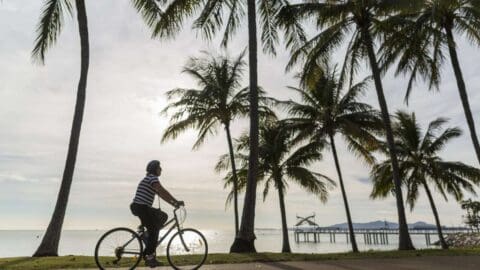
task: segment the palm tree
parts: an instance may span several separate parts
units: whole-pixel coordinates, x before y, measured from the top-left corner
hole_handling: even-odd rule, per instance
[[[338,176],[348,223],[351,243],[353,252],[358,252],[348,201],[334,139],[336,134],[340,133],[346,141],[350,150],[362,157],[370,164],[374,163],[375,159],[370,153],[368,146],[375,146],[376,139],[372,132],[378,132],[383,128],[379,113],[369,105],[358,100],[365,91],[368,85],[368,78],[353,86],[345,91],[339,81],[335,67],[332,71],[328,64],[317,68],[317,72],[309,77],[303,88],[289,87],[301,96],[301,104],[293,101],[281,102],[288,109],[289,115],[294,118],[288,120],[290,127],[299,131],[298,138],[308,138],[312,140],[321,141],[328,137],[331,148]]]
[[[58,248],[69,195],[74,171],[79,141],[85,103],[87,79],[89,64],[89,47],[88,28],[86,10],[84,0],[76,0],[75,5],[79,30],[81,50],[81,64],[80,77],[77,90],[77,96],[66,161],[61,184],[53,214],[44,236],[40,245],[33,256],[58,256]],[[61,0],[48,0],[43,8],[39,25],[37,29],[37,36],[32,54],[34,58],[44,63],[47,50],[55,43],[62,29],[64,13],[72,13],[72,6],[69,1]]]
[[[423,6],[407,13],[402,13],[389,20],[398,31],[393,31],[389,33],[382,49],[382,60],[387,66],[398,59],[397,74],[404,73],[411,73],[406,96],[406,100],[408,100],[413,84],[419,75],[428,81],[430,89],[439,87],[440,81],[440,69],[445,60],[445,50],[448,50],[463,108],[478,161],[480,162],[480,146],[470,106],[467,92],[456,50],[457,46],[453,33],[464,35],[475,45],[480,45],[480,2],[476,0],[426,0],[421,2]],[[404,42],[406,39],[413,42]]]
[[[449,128],[443,129],[443,125],[447,122],[445,118],[439,118],[431,122],[423,135],[414,113],[410,114],[401,111],[396,114],[397,121],[394,125],[395,142],[399,159],[400,172],[404,180],[403,184],[407,190],[407,203],[412,210],[419,197],[419,188],[424,188],[428,198],[436,223],[440,243],[443,249],[449,248],[442,234],[442,228],[437,209],[430,189],[434,186],[447,201],[447,194],[451,195],[458,201],[462,201],[465,190],[475,194],[475,188],[480,182],[480,170],[460,162],[445,161],[438,155],[448,142],[453,139],[461,136],[461,130],[457,128]],[[395,191],[392,181],[392,174],[389,159],[374,166],[371,173],[374,184],[372,198],[385,197],[391,192]],[[385,154],[389,149],[383,148]]]
[[[238,117],[247,116],[249,111],[248,98],[248,88],[240,89],[245,63],[243,59],[244,52],[234,59],[230,59],[225,56],[216,57],[208,54],[203,58],[191,58],[185,66],[183,72],[189,75],[196,80],[201,89],[189,89],[177,88],[166,93],[169,100],[179,97],[179,99],[174,101],[165,108],[162,112],[166,113],[172,109],[176,111],[171,118],[171,124],[165,131],[162,137],[162,142],[175,138],[180,134],[190,128],[195,128],[199,130],[197,140],[193,146],[194,150],[202,145],[208,135],[215,134],[219,126],[223,126],[226,133],[233,174],[234,208],[235,224],[235,235],[238,235],[238,216],[237,183],[236,168],[234,158],[234,152],[230,127],[233,120]],[[267,107],[262,105],[261,109],[264,114],[273,114]],[[261,97],[261,101],[266,102],[265,98]]]
[[[41,243],[37,250],[33,256],[57,256],[59,243],[74,172],[79,142],[85,104],[86,96],[86,89],[89,66],[89,45],[88,24],[84,0],[75,0],[75,6],[79,30],[81,52],[80,77],[78,84],[76,102],[71,130],[68,150],[61,184],[53,214]],[[40,21],[37,30],[37,35],[32,53],[33,58],[44,64],[46,53],[50,47],[55,44],[63,26],[65,13],[72,14],[72,8],[71,0],[46,0],[45,5],[42,10]],[[158,13],[152,12],[156,0],[132,0],[139,12],[143,14],[146,19],[150,17],[152,21]]]
[[[298,24],[299,20],[314,19],[318,28],[323,30],[300,47],[291,46],[294,51],[287,68],[291,68],[296,62],[303,61],[303,73],[308,74],[316,65],[317,61],[329,58],[333,50],[337,49],[345,40],[351,32],[351,37],[347,46],[345,60],[341,77],[342,82],[347,79],[347,74],[351,75],[350,84],[363,59],[367,59],[371,69],[382,116],[387,142],[392,163],[393,175],[395,186],[400,192],[396,192],[396,200],[399,223],[399,250],[414,249],[408,230],[403,201],[402,191],[400,191],[401,181],[399,173],[398,161],[395,153],[394,142],[388,108],[381,79],[382,73],[378,63],[375,48],[375,41],[384,30],[381,26],[382,20],[386,15],[393,14],[412,1],[404,0],[347,0],[343,1],[333,0],[320,1],[316,0],[304,3],[285,6],[279,13],[279,23],[286,29],[289,25]]]
[[[250,143],[248,179],[244,201],[240,230],[231,248],[231,252],[255,252],[254,239],[255,241],[254,227],[256,196],[256,189],[255,178],[258,172],[258,134],[259,122],[258,99],[259,95],[258,86],[257,40],[257,14],[259,18],[261,33],[261,40],[264,52],[275,54],[275,46],[278,42],[277,25],[276,16],[286,0],[267,0],[258,2],[258,8],[255,0],[238,1],[234,0],[209,0],[205,1],[191,0],[165,0],[162,9],[153,6],[146,9],[145,19],[151,26],[154,37],[167,38],[172,37],[180,31],[186,19],[194,17],[193,28],[201,32],[204,37],[211,39],[220,31],[224,30],[221,45],[226,47],[233,36],[242,25],[242,18],[247,14],[249,59],[249,67],[250,139]],[[304,34],[302,29],[296,25],[292,25],[286,35],[286,44],[297,44],[304,41]],[[247,12],[244,11],[247,6]]]
[[[269,121],[271,122],[262,122],[259,132],[260,137],[259,152],[259,174],[257,175],[258,183],[264,181],[263,196],[264,201],[272,185],[278,192],[282,226],[282,252],[287,253],[291,252],[288,235],[288,229],[286,216],[285,195],[288,181],[294,182],[307,191],[318,196],[323,203],[328,199],[328,188],[334,186],[334,182],[326,176],[309,170],[308,166],[312,163],[322,158],[320,149],[324,142],[322,141],[311,141],[304,146],[296,147],[297,143],[292,136],[292,130],[284,127],[281,122]],[[249,137],[245,135],[238,140],[237,148],[238,152],[237,158],[241,160],[242,165],[238,174],[240,177],[239,191],[244,191],[246,187],[246,179],[245,179],[248,163],[248,155],[242,152],[247,151],[249,146]],[[216,167],[218,171],[227,170],[229,161],[228,156],[223,155]],[[225,178],[227,186],[232,183],[232,172],[229,172]]]

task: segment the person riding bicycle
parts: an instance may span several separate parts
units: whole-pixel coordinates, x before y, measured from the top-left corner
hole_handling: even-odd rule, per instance
[[[159,209],[153,208],[152,205],[156,194],[165,201],[175,207],[179,207],[184,205],[184,201],[179,201],[172,196],[160,183],[158,178],[161,174],[162,169],[158,160],[152,160],[147,164],[146,171],[146,176],[139,182],[133,201],[130,206],[132,214],[139,217],[142,225],[147,228],[148,236],[144,256],[146,265],[153,268],[161,264],[156,260],[155,254],[159,232],[168,218],[167,214]]]

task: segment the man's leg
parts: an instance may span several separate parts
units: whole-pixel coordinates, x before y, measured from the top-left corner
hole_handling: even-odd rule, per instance
[[[148,244],[149,248],[151,246],[153,247],[152,252],[153,253],[155,253],[159,235],[160,227],[161,229],[161,224],[158,224],[158,220],[156,214],[156,209],[152,208],[148,208],[148,225],[147,229],[149,233]],[[151,254],[152,253],[147,253],[147,254]]]
[[[155,225],[149,211],[149,207],[147,206],[140,205],[136,204],[132,204],[131,209],[133,214],[137,216],[138,216],[141,221],[141,223],[147,230],[147,236],[148,234],[146,245],[144,250],[143,255],[150,255],[155,252],[156,246],[156,242],[158,238],[158,230],[155,234]]]

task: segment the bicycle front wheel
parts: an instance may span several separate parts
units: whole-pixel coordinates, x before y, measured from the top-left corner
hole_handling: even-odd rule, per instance
[[[167,246],[167,257],[168,261],[173,268],[177,270],[195,270],[200,268],[206,260],[208,252],[208,246],[205,237],[198,231],[194,229],[182,229],[173,235]],[[191,255],[186,261],[185,255]]]
[[[128,228],[115,228],[105,233],[99,240],[95,249],[95,261],[100,270],[120,269],[118,268],[134,270],[142,258],[143,245],[141,240],[137,233]]]

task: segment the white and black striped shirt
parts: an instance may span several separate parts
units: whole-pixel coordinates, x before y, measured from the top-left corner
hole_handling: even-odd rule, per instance
[[[146,177],[141,180],[137,188],[135,196],[133,202],[136,203],[151,206],[153,204],[156,192],[154,191],[153,186],[154,183],[159,183],[158,176],[152,174],[148,174]]]

